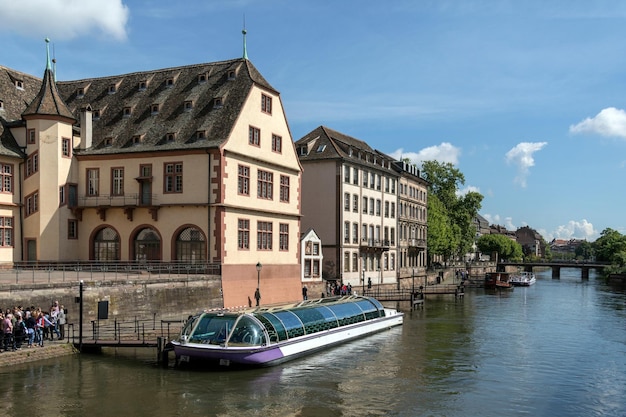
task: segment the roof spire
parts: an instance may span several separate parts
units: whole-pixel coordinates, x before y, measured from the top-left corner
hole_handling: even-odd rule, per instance
[[[247,49],[246,40],[246,36],[247,32],[245,28],[245,13],[244,15],[243,24],[243,28],[242,32],[243,36],[243,59],[248,60]]]
[[[51,69],[51,64],[49,46],[50,40],[49,38],[45,38],[46,45],[46,49],[47,59],[46,69],[49,70]]]

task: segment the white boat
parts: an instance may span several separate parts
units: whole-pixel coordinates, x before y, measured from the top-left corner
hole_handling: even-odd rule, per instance
[[[229,367],[242,366],[252,367],[273,365],[341,343],[403,324],[403,314],[394,309],[386,308],[375,298],[351,295],[309,300],[290,305],[259,307],[238,311],[220,310],[203,312],[191,317],[184,326],[179,337],[170,342],[175,353],[177,364],[182,365],[194,363]]]
[[[536,281],[535,273],[531,272],[524,271],[513,275],[510,277],[509,281],[512,285],[517,286],[532,286]]]

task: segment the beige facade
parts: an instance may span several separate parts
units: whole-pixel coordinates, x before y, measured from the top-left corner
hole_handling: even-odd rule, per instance
[[[350,284],[354,287],[363,286],[369,279],[374,284],[387,284],[397,282],[399,271],[398,267],[397,194],[399,174],[393,169],[393,159],[370,148],[366,143],[325,127],[318,127],[295,143],[303,170],[302,182],[303,186],[303,229],[314,228],[322,241],[323,261],[322,274],[325,279]]]
[[[398,191],[398,248],[399,278],[407,278],[425,274],[427,263],[427,191],[428,183],[422,178],[416,166],[403,161],[394,162],[394,166],[400,175]]]
[[[301,169],[278,92],[264,79],[246,58],[226,61],[116,76],[56,83],[49,65],[42,80],[0,66],[0,85],[3,146],[0,153],[5,185],[0,195],[0,232],[5,233],[10,222],[11,232],[0,246],[0,263],[27,261],[161,262],[214,264],[220,267],[225,307],[249,304],[259,284],[262,305],[301,299],[300,234],[300,183]],[[16,78],[22,88],[16,88]]]

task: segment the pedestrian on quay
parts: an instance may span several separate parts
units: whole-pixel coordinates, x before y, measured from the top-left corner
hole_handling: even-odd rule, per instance
[[[12,314],[8,314],[2,316],[1,328],[3,337],[3,348],[5,352],[10,350],[15,350],[13,336],[13,326],[11,318]]]
[[[65,331],[66,317],[65,310],[63,305],[60,305],[59,311],[57,317],[57,321],[59,336],[59,340],[63,340],[65,336]]]

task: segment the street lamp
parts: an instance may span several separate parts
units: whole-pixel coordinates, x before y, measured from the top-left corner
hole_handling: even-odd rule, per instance
[[[259,261],[256,265],[257,273],[257,288],[255,293],[256,305],[257,306],[259,306],[259,302],[261,297],[260,290],[260,274],[262,267],[262,265]]]
[[[412,270],[412,292],[413,294],[415,293],[415,289],[414,280],[415,276],[414,267]]]
[[[365,289],[364,291],[365,285],[365,268],[362,268],[362,296],[366,295],[365,294]]]

